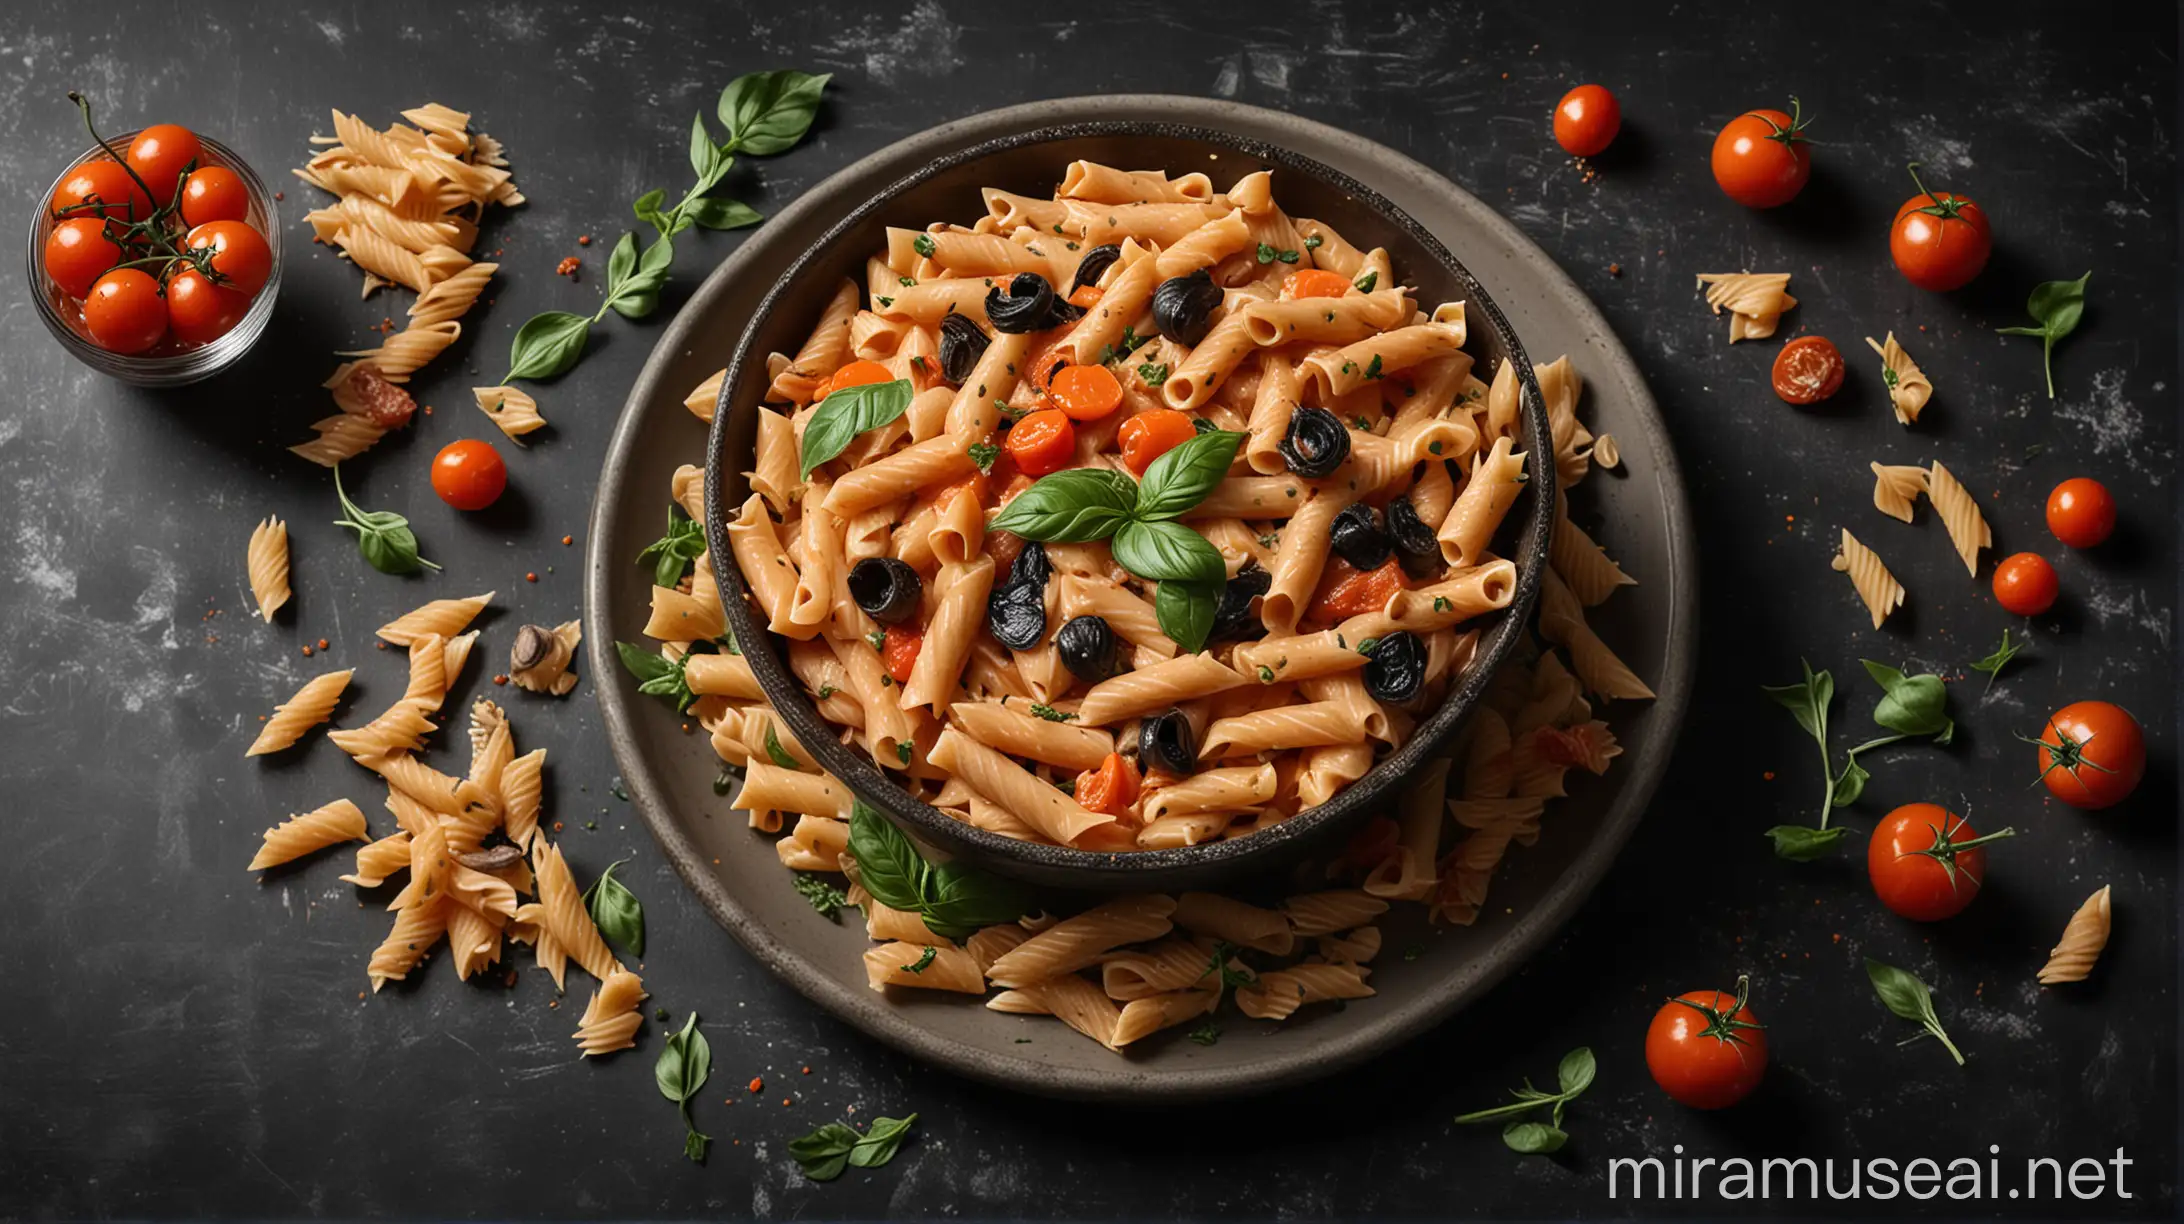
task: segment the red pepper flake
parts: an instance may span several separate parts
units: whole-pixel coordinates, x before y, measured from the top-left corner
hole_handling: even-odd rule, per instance
[[[1613,277],[1621,277],[1622,271],[1619,263],[1611,262],[1608,268],[1609,274]]]
[[[782,1106],[787,1107],[792,1106],[792,1101],[790,1098],[784,1097],[781,1102]]]
[[[322,637],[317,643],[317,647],[322,651],[327,650],[329,646],[328,640]]]
[[[562,543],[566,546],[573,544],[573,535],[565,534],[562,538]]]
[[[574,256],[562,258],[557,264],[555,270],[556,274],[573,278],[581,265],[581,260]]]
[[[749,1092],[756,1094],[763,1090],[763,1079],[759,1077],[753,1077],[750,1081],[748,1087]]]
[[[801,1068],[801,1073],[805,1075],[811,1075],[811,1069],[808,1065]]]
[[[388,645],[385,641],[379,641],[375,643],[376,648],[382,651],[386,650]]]
[[[1763,772],[1763,779],[1770,782],[1774,780],[1776,776],[1775,771],[1769,770]]]
[[[304,657],[311,657],[314,652],[313,647],[307,644],[301,648],[301,652]]]
[[[285,193],[282,191],[276,191],[274,195],[275,201],[283,201],[285,198]]]
[[[534,583],[538,582],[538,574],[534,571],[526,573],[525,577],[527,582]]]
[[[589,246],[593,240],[589,234],[583,234],[578,237],[577,241],[580,246]]]
[[[509,681],[508,675],[504,674],[497,674],[492,678],[492,682],[497,686],[505,686]]]
[[[564,827],[564,823],[558,820],[554,822],[554,829],[557,833],[563,831]],[[1741,936],[1738,941],[1741,942]]]

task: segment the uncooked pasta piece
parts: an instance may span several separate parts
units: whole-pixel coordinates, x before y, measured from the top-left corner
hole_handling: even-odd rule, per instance
[[[1781,314],[1797,305],[1797,300],[1786,292],[1790,273],[1759,274],[1741,272],[1721,274],[1699,274],[1698,288],[1705,290],[1706,302],[1718,316],[1726,309],[1731,313],[1729,339],[1732,344],[1744,339],[1767,338],[1774,334]]]
[[[389,981],[406,979],[408,972],[416,967],[447,930],[449,902],[442,898],[423,904],[395,910],[394,927],[369,959],[367,970],[373,992],[377,992]]]
[[[1958,553],[1966,565],[1968,573],[1976,577],[1978,570],[1977,556],[1980,549],[1992,546],[1992,534],[1976,502],[1965,488],[1938,460],[1930,466],[1927,492],[1930,501],[1941,518]]]
[[[1881,359],[1883,364],[1882,378],[1898,423],[1908,426],[1915,423],[1933,393],[1932,384],[1890,331],[1884,343],[1877,343],[1869,336],[1865,341]]]
[[[290,563],[287,525],[277,517],[269,517],[257,525],[250,538],[246,559],[248,579],[262,619],[270,623],[276,610],[288,602],[291,596],[289,581]]]
[[[2111,888],[2105,885],[2087,899],[2073,915],[2048,960],[2037,973],[2037,980],[2043,984],[2083,981],[2087,978],[2108,940],[2111,930]]]
[[[406,829],[360,846],[356,853],[356,870],[340,879],[366,889],[379,886],[392,876],[409,868],[412,860],[412,836]]]
[[[496,591],[465,598],[433,600],[380,627],[377,632],[379,637],[391,644],[406,647],[422,636],[435,633],[443,638],[451,638],[462,632],[491,601]]]
[[[1275,1020],[1286,1019],[1302,1006],[1309,1003],[1370,997],[1377,992],[1363,981],[1366,970],[1358,964],[1304,963],[1287,968],[1260,973],[1254,985],[1239,988],[1235,994],[1236,1006],[1249,1018]]]
[[[1836,570],[1848,574],[1859,597],[1871,615],[1873,628],[1879,629],[1889,614],[1905,602],[1905,590],[1871,549],[1861,543],[1847,528],[1841,530],[1841,551],[1831,563]]]
[[[1869,464],[1875,477],[1874,506],[1881,512],[1907,523],[1913,520],[1916,499],[1928,490],[1928,470],[1915,465],[1884,465],[1876,461]]]
[[[594,993],[581,1018],[579,1028],[574,1035],[584,1057],[598,1056],[633,1047],[635,1035],[643,1020],[638,1005],[648,998],[639,976],[618,965]]]
[[[246,752],[246,756],[256,756],[278,751],[294,745],[308,729],[329,719],[353,673],[352,668],[315,677],[306,683],[288,701],[278,705]]]
[[[258,870],[288,862],[307,854],[346,841],[366,841],[368,836],[364,814],[351,800],[340,799],[312,811],[291,817],[265,833],[263,844],[250,863],[249,870]]]
[[[538,411],[535,397],[513,386],[500,386],[471,388],[478,407],[487,414],[504,434],[513,440],[544,427],[548,423]]]

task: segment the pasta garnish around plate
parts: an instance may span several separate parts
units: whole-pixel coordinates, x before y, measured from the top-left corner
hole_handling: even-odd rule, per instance
[[[290,600],[290,557],[287,525],[276,516],[269,516],[254,528],[248,544],[246,558],[248,579],[261,618],[270,623],[276,611]]]
[[[1889,614],[1905,602],[1905,591],[1875,552],[1861,542],[1847,528],[1841,530],[1841,549],[1832,562],[1833,568],[1848,575],[1859,598],[1870,614],[1873,628],[1879,629]]]
[[[1797,300],[1787,292],[1790,273],[1745,273],[1698,274],[1697,280],[1707,303],[1718,316],[1726,309],[1730,314],[1729,340],[1732,344],[1745,339],[1765,339],[1775,334],[1781,315],[1797,305]]]
[[[1551,434],[1525,436],[1513,366],[1474,373],[1462,303],[1418,302],[1382,248],[1357,246],[1325,223],[1286,215],[1275,175],[1258,171],[1230,187],[1079,163],[1052,199],[990,189],[975,224],[892,230],[857,275],[833,287],[805,340],[768,361],[743,502],[677,587],[654,587],[647,649],[623,645],[632,669],[688,692],[687,710],[741,781],[733,805],[790,871],[840,874],[866,917],[865,979],[874,990],[980,994],[994,1012],[1050,1016],[1117,1051],[1219,1012],[1227,995],[1246,1016],[1280,1020],[1313,1003],[1364,998],[1391,903],[1458,924],[1479,920],[1494,868],[1510,844],[1530,845],[1569,772],[1602,773],[1621,749],[1586,697],[1645,699],[1653,692],[1602,638],[1587,613],[1633,580],[1562,512],[1549,599],[1466,736],[1480,762],[1461,773],[1464,787],[1494,789],[1448,819],[1449,761],[1421,770],[1394,819],[1375,820],[1327,870],[1326,885],[1269,905],[1204,893],[1114,899],[1072,916],[953,925],[865,875],[852,845],[869,813],[788,733],[730,638],[715,573],[724,546],[793,673],[839,740],[941,812],[997,835],[1110,852],[1189,846],[1263,831],[1333,797],[1400,745],[1472,666],[1484,622],[1514,599],[1518,567],[1496,550],[1537,446],[1571,485],[1621,456],[1580,420],[1584,381],[1567,357],[1539,367]],[[682,469],[667,492],[694,520],[703,509],[697,468]],[[711,421],[725,376],[714,373],[682,400],[698,420]]]

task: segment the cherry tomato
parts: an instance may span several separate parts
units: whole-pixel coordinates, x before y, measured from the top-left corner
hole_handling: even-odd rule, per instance
[[[1569,91],[1558,103],[1553,117],[1553,127],[1556,140],[1565,151],[1580,157],[1596,156],[1609,147],[1620,129],[1620,105],[1614,94],[1598,84],[1583,84]]]
[[[1070,467],[1075,457],[1075,429],[1069,417],[1059,409],[1045,409],[1028,414],[1009,429],[1005,448],[1020,472],[1034,478]]]
[[[1407,588],[1407,580],[1398,558],[1393,557],[1371,571],[1359,571],[1339,556],[1327,560],[1320,584],[1303,619],[1330,624],[1355,616],[1381,611],[1396,592]]]
[[[97,277],[86,296],[83,311],[85,325],[95,343],[109,351],[125,354],[139,354],[157,345],[166,333],[169,318],[156,281],[140,269],[115,269]]]
[[[434,459],[431,471],[431,482],[435,492],[445,503],[458,510],[477,511],[492,505],[504,492],[507,482],[507,469],[501,457],[489,443],[475,439],[462,439],[445,446]]]
[[[1091,811],[1122,816],[1136,800],[1140,792],[1140,778],[1136,767],[1128,758],[1116,753],[1106,755],[1099,769],[1085,771],[1078,776],[1074,791],[1075,802]]]
[[[822,400],[834,391],[854,386],[875,384],[893,381],[893,375],[887,367],[877,362],[866,360],[857,360],[840,367],[821,388],[814,402]]]
[[[238,221],[220,220],[197,226],[189,230],[184,245],[191,250],[209,249],[214,252],[210,263],[225,287],[253,298],[264,286],[271,273],[271,251],[262,235],[248,225]]]
[[[192,172],[184,185],[180,211],[185,223],[192,227],[218,220],[247,221],[250,203],[247,189],[241,177],[225,167],[209,166]]]
[[[2053,568],[2044,558],[2032,553],[2018,553],[1998,563],[1993,580],[1995,598],[2007,611],[2020,616],[2038,616],[2050,610],[2059,595],[2059,580]]]
[[[1711,150],[1711,168],[1718,185],[1731,199],[1752,208],[1772,208],[1789,202],[1802,190],[1810,175],[1810,153],[1802,133],[1806,123],[1797,99],[1792,97],[1793,115],[1770,109],[1753,110],[1735,118],[1721,130]]]
[[[1125,466],[1134,474],[1141,477],[1153,461],[1169,450],[1196,435],[1196,429],[1189,414],[1169,409],[1153,409],[1138,413],[1123,422],[1117,431],[1117,440]]]
[[[153,210],[150,197],[118,161],[99,159],[82,164],[70,172],[55,191],[51,206],[58,216],[104,216],[124,221],[148,219]],[[95,210],[77,207],[95,200],[100,204]],[[69,208],[78,208],[76,212],[64,213]]]
[[[1932,803],[1915,803],[1898,807],[1877,823],[1868,845],[1868,872],[1877,896],[1891,911],[1914,921],[1931,922],[1951,917],[1967,908],[1982,887],[1985,871],[1983,844],[2014,835],[2010,828],[1981,838],[1965,819]]]
[[[1890,231],[1890,251],[1894,263],[1907,280],[1921,288],[1939,292],[1954,290],[1974,279],[1985,265],[1992,251],[1991,229],[1983,210],[1970,199],[1947,192],[1934,193],[1919,180],[1914,162],[1910,172],[1920,192],[1900,206]]]
[[[2096,547],[2107,539],[2115,526],[2117,515],[2115,500],[2105,486],[2090,478],[2079,477],[2064,481],[2052,491],[2046,505],[2046,522],[2056,539],[2073,548],[2086,549]]]
[[[1772,380],[1775,393],[1787,403],[1800,406],[1813,404],[1829,398],[1839,390],[1845,374],[1845,364],[1840,352],[1832,342],[1821,336],[1805,336],[1786,343],[1773,364]]]
[[[886,628],[881,652],[883,665],[888,675],[898,684],[908,684],[922,646],[923,636],[921,627],[907,624],[897,624]]]
[[[1768,1045],[1765,1030],[1747,1006],[1749,978],[1740,977],[1734,995],[1716,990],[1693,991],[1669,1000],[1654,1016],[1648,1028],[1645,1046],[1647,1066],[1656,1082],[1673,1100],[1698,1109],[1720,1109],[1744,1099],[1760,1083],[1767,1065]]]
[[[1046,397],[1074,421],[1092,421],[1104,418],[1120,406],[1123,393],[1119,381],[1104,365],[1070,365],[1060,370],[1048,381]]]
[[[144,129],[134,138],[126,154],[127,163],[152,191],[156,202],[163,206],[173,200],[182,186],[183,176],[191,164],[202,161],[203,149],[200,139],[187,128],[172,124],[155,124]]]
[[[1104,295],[1104,291],[1096,285],[1086,284],[1077,286],[1069,294],[1066,300],[1072,305],[1088,310],[1097,304]]]
[[[97,278],[121,260],[121,248],[104,234],[104,220],[94,217],[76,217],[57,223],[47,238],[44,255],[45,268],[49,276],[68,298],[83,299]]]
[[[251,299],[233,290],[217,285],[193,269],[185,269],[169,279],[166,288],[167,310],[171,332],[178,341],[192,345],[208,343],[229,332],[248,311]]]
[[[1291,299],[1306,299],[1344,296],[1352,286],[1350,279],[1336,272],[1322,269],[1309,269],[1293,273],[1284,284],[1281,296]]]
[[[2100,700],[2070,704],[2050,717],[2039,738],[2042,778],[2051,794],[2068,805],[2087,810],[2104,809],[2128,799],[2144,776],[2146,753],[2143,732],[2135,719],[2120,707]]]

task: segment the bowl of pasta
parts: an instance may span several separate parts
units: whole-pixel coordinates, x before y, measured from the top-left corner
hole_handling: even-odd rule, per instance
[[[717,388],[703,499],[706,534],[734,564],[700,561],[687,590],[656,589],[649,636],[693,643],[682,665],[692,695],[762,698],[772,712],[737,806],[809,813],[860,802],[927,844],[999,874],[1044,886],[1103,891],[1201,889],[1326,850],[1430,770],[1519,641],[1540,586],[1556,504],[1553,423],[1522,345],[1489,294],[1435,236],[1366,185],[1315,160],[1255,139],[1183,124],[1113,121],[1019,131],[939,157],[851,210],[796,259],[753,315]]]

